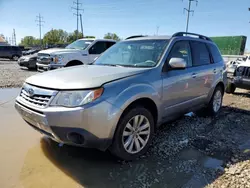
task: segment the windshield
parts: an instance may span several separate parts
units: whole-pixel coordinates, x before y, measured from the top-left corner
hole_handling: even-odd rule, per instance
[[[78,40],[72,43],[67,46],[66,45],[66,49],[78,49],[83,50],[87,48],[94,40]]]
[[[169,41],[170,40],[140,40],[136,41],[124,41],[116,44],[107,50],[103,55],[98,58],[94,64],[99,65],[109,65],[114,66],[116,65],[134,67],[151,67],[155,66],[158,62],[163,52]]]

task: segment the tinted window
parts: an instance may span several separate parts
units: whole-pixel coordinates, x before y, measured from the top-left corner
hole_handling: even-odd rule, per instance
[[[90,47],[89,54],[99,54],[103,53],[103,52],[114,44],[115,44],[114,42],[110,42],[98,41],[100,42],[96,42],[91,48]]]
[[[208,44],[209,49],[212,55],[214,63],[219,63],[217,62],[223,61],[221,54],[218,48],[216,48],[218,47],[212,44]]]
[[[191,44],[193,59],[193,66],[197,66],[206,65],[211,63],[210,61],[210,57],[209,52],[205,44],[201,42],[192,41]]]
[[[167,62],[172,58],[181,58],[185,60],[187,64],[187,67],[191,67],[192,65],[191,52],[190,48],[189,43],[188,41],[179,41],[177,42],[176,42],[172,48],[172,49],[168,57]]]
[[[107,49],[116,43],[114,42],[106,42],[106,45]]]
[[[14,46],[12,46],[12,50],[15,51],[19,51],[20,49],[18,47]]]
[[[10,51],[11,49],[11,47],[9,46],[0,46],[0,50],[3,51]]]

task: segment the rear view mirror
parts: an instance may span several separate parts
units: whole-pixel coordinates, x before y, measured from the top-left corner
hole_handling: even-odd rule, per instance
[[[188,66],[187,65],[186,61],[182,58],[171,58],[169,62],[169,66],[173,69],[184,69]]]

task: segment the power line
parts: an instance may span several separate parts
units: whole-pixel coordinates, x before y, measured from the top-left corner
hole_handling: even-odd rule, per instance
[[[77,5],[74,7],[70,7],[75,10],[76,10],[76,13],[73,14],[76,15],[77,19],[77,26],[76,35],[76,39],[78,39],[78,31],[79,33],[78,29],[78,25],[79,21],[78,22],[79,18],[79,15],[80,17],[79,11],[83,11],[83,9],[79,8],[79,5],[82,5],[82,3],[79,3],[79,0],[76,0],[76,3],[74,0],[73,4]]]
[[[36,20],[35,21],[39,23],[37,25],[39,26],[40,40],[40,44],[42,47],[42,35],[41,28],[43,25],[41,24],[46,22],[43,21],[43,18],[40,14],[39,12],[39,16],[36,16]]]
[[[188,10],[187,8],[184,8],[184,11],[187,11],[188,14],[187,17],[186,32],[188,32],[189,24],[190,14],[191,12],[194,13],[194,10],[191,10],[191,6],[192,2],[196,2],[196,6],[198,4],[198,0],[188,0],[189,2]]]

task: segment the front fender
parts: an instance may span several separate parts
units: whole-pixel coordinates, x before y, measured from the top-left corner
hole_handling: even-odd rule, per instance
[[[130,104],[138,99],[145,98],[151,99],[156,105],[158,110],[158,114],[160,111],[160,105],[161,97],[160,92],[155,89],[152,85],[144,83],[145,84],[134,84],[130,86],[123,90],[122,89],[111,97],[106,100],[109,102],[122,110],[120,111],[124,111]],[[160,113],[158,116],[158,118],[162,116],[161,115]]]

